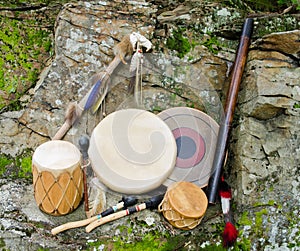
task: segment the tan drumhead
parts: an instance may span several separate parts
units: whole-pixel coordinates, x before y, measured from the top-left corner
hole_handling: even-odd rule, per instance
[[[158,114],[158,115],[169,127],[171,129],[177,144],[177,155],[176,164],[174,170],[164,183],[165,186],[170,186],[173,182],[184,181],[192,182],[201,187],[207,186],[210,175],[212,172],[212,167],[215,151],[219,126],[210,116],[196,109],[185,107],[176,107],[165,110]]]
[[[32,157],[32,162],[36,167],[40,171],[47,171],[51,172],[55,176],[57,176],[63,172],[66,171],[72,172],[74,168],[81,164],[81,154],[78,148],[73,144],[69,142],[61,140],[53,140],[44,143],[37,147]]]
[[[144,110],[134,109],[123,109],[115,112],[109,115],[100,122],[94,130],[91,136],[89,151],[90,160],[94,171],[102,182],[112,190],[123,193],[138,194],[144,193],[154,189],[162,184],[165,179],[172,173],[175,164],[177,151],[175,139],[169,127],[158,117],[152,113]]]
[[[183,182],[174,183],[168,190],[168,194],[169,202],[174,210],[185,217],[192,218],[198,218],[204,215],[207,208],[208,202],[207,198],[205,194],[202,189],[193,183],[183,181]]]

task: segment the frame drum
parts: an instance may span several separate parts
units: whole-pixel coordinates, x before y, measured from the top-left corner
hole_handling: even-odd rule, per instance
[[[215,152],[219,126],[210,116],[196,109],[185,107],[175,107],[162,111],[158,115],[170,128],[175,138],[177,146],[177,157],[174,170],[164,183],[164,185],[168,187],[174,182],[185,181],[191,182],[201,187],[207,186],[211,173],[213,173],[212,166]]]
[[[57,216],[68,214],[78,207],[83,195],[83,176],[81,166],[81,154],[78,148],[70,142],[59,140],[54,140],[41,144],[35,151],[32,158],[32,168],[33,178],[34,194],[36,202],[40,209],[46,213]]]
[[[159,117],[152,113],[144,110],[136,109],[125,109],[111,113],[100,122],[93,131],[88,152],[93,169],[102,183],[112,190],[118,192],[128,194],[140,194],[148,192],[160,186],[173,170],[175,164],[177,151],[175,139],[170,129]]]

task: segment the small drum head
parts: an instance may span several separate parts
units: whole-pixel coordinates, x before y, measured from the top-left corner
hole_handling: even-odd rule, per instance
[[[37,147],[32,157],[32,162],[42,171],[49,171],[56,174],[57,172],[59,176],[59,174],[64,171],[72,171],[76,166],[80,165],[81,159],[81,154],[79,150],[76,146],[69,142],[61,140],[53,140],[44,143]]]
[[[177,149],[174,137],[169,127],[157,116],[144,110],[134,109],[123,109],[110,114],[99,123],[92,133],[90,145],[88,152],[93,169],[100,180],[103,183],[109,188],[117,192],[131,194],[141,194],[152,190],[160,186],[172,172],[175,165]]]
[[[212,172],[212,164],[215,152],[216,145],[219,127],[217,123],[208,115],[198,110],[186,107],[174,107],[161,112],[158,115],[169,127],[171,129],[176,141],[177,147],[177,155],[176,164],[174,170],[164,183],[165,186],[168,186],[175,182],[184,181],[192,182],[201,187],[207,186],[210,175]]]
[[[193,183],[187,182],[181,182],[175,183],[168,189],[168,194],[169,202],[172,208],[181,215],[185,217],[192,218],[199,218],[203,216],[207,208],[208,202],[207,198],[205,194],[202,189]]]

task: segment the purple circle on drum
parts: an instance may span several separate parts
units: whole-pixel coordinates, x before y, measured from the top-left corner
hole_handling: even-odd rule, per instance
[[[205,154],[206,149],[205,148],[205,142],[203,138],[199,133],[194,130],[190,128],[184,127],[180,127],[182,128],[177,128],[172,131],[173,134],[175,138],[177,146],[177,153],[176,166],[180,168],[190,168],[200,163],[200,162],[203,158]]]

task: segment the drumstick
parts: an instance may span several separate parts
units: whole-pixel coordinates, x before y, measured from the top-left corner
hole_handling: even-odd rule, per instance
[[[116,220],[123,217],[134,213],[145,209],[153,209],[158,207],[158,206],[161,202],[164,196],[164,194],[160,194],[151,198],[143,203],[135,206],[129,207],[128,209],[120,211],[105,217],[99,219],[89,224],[86,228],[86,232],[90,232],[95,228],[106,223]]]
[[[55,235],[66,230],[83,226],[87,225],[90,223],[108,215],[114,213],[118,210],[124,208],[126,208],[133,205],[137,203],[137,201],[136,197],[130,196],[128,197],[122,197],[122,200],[120,201],[115,205],[111,207],[99,214],[93,217],[86,219],[78,221],[73,222],[69,222],[52,229],[51,232],[54,236]]]
[[[216,196],[218,189],[218,185],[220,180],[221,172],[224,163],[228,141],[229,132],[231,127],[235,107],[237,99],[238,92],[241,81],[244,68],[246,61],[249,46],[253,28],[253,19],[247,18],[244,24],[240,41],[236,57],[229,88],[227,95],[225,109],[225,113],[221,120],[217,141],[214,159],[212,169],[214,172],[210,178],[208,186],[207,193],[209,203],[215,204],[216,200]]]
[[[87,136],[81,136],[79,140],[79,144],[80,150],[82,154],[83,160],[83,175],[84,193],[84,205],[85,211],[88,217],[89,205],[88,196],[87,177],[86,171],[87,167],[89,164],[88,157],[89,139]]]

